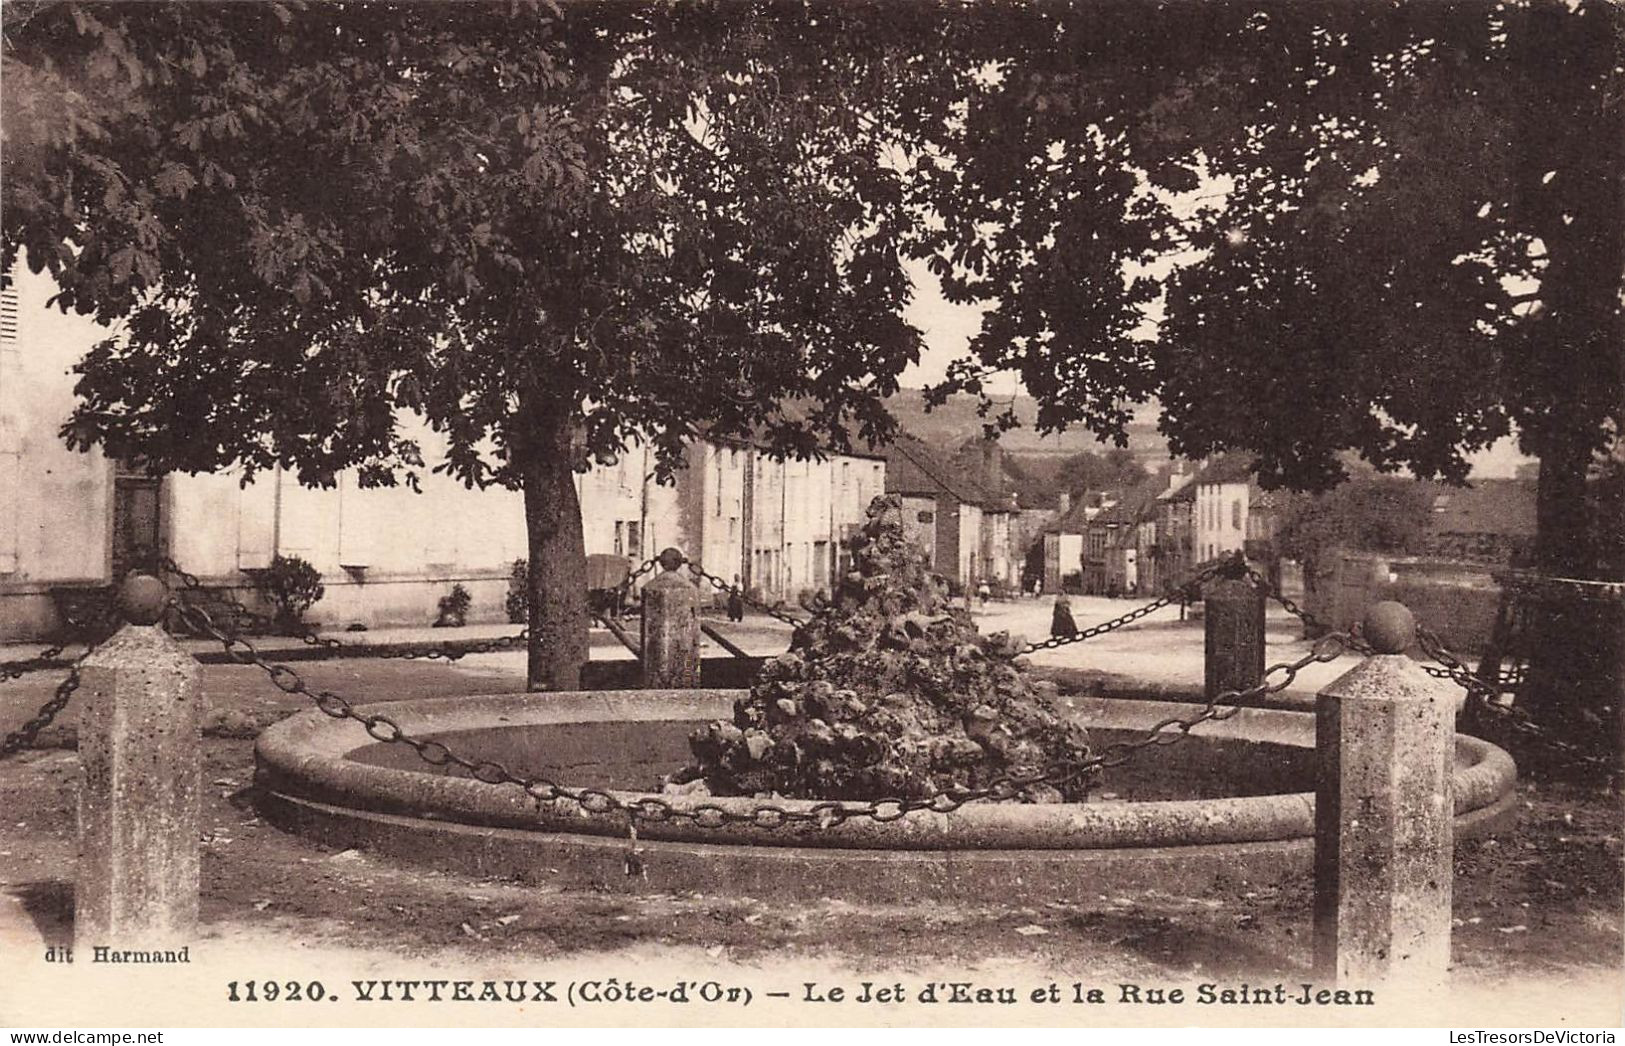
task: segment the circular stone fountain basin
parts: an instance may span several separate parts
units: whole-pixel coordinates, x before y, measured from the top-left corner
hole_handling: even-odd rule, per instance
[[[1303,874],[1311,867],[1314,824],[1314,715],[1292,711],[1246,708],[1228,720],[1203,723],[1179,744],[1148,747],[1108,773],[1090,802],[1077,804],[971,803],[948,815],[921,811],[887,824],[859,817],[830,827],[639,821],[634,839],[623,814],[594,815],[569,800],[539,803],[516,785],[487,785],[456,769],[431,766],[405,746],[374,741],[354,722],[303,712],[263,732],[257,747],[263,811],[275,823],[334,845],[381,852],[407,862],[480,876],[623,890],[722,892],[761,896],[828,896],[884,902],[930,897],[1060,899],[1139,889],[1198,892],[1223,879],[1261,883]],[[628,800],[655,790],[660,777],[689,762],[687,735],[705,721],[730,718],[739,690],[633,690],[425,700],[374,706],[414,736],[437,739],[467,758],[496,760],[577,788],[602,788]],[[1478,739],[1457,735],[1454,784],[1458,839],[1483,830],[1511,808],[1515,769],[1506,752]],[[1084,698],[1073,703],[1097,747],[1132,736],[1171,715],[1193,715],[1200,705]],[[668,796],[673,808],[715,804],[744,813],[762,804],[757,799]],[[786,809],[809,809],[810,800],[777,800]]]

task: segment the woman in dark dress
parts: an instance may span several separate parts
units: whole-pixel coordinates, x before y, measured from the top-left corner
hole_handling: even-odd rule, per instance
[[[1051,630],[1052,637],[1068,637],[1075,636],[1078,630],[1071,613],[1069,602],[1065,594],[1057,596],[1054,605]]]

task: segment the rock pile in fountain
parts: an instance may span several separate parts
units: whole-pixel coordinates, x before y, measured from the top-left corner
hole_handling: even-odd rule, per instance
[[[998,779],[1063,769],[1089,758],[1087,730],[1063,717],[1049,696],[1039,693],[1014,658],[1021,645],[1006,635],[980,636],[964,609],[951,609],[944,584],[928,571],[924,555],[904,538],[896,500],[878,497],[861,532],[847,542],[853,564],[838,585],[831,605],[795,633],[789,652],[768,660],[748,696],[736,702],[733,722],[714,722],[690,738],[697,763],[674,776],[674,782],[698,782],[717,795],[768,795],[828,799],[929,798],[945,790],[984,787]],[[1085,774],[1061,782],[1029,786],[1019,798],[1029,802],[1081,801],[1089,785]]]

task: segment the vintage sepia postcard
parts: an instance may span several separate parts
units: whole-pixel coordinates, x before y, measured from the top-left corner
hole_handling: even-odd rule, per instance
[[[1611,1043],[1625,1019],[1625,853],[1619,797],[1625,687],[1625,8],[1608,0],[423,0],[9,0],[0,11],[0,1020],[16,1042],[155,1042],[176,1029],[673,1027],[1434,1028],[1458,1042]]]

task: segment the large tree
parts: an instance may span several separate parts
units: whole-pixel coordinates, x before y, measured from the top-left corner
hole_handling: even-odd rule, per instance
[[[1080,423],[1121,439],[1132,402],[1157,396],[1172,450],[1194,456],[1231,448],[1255,451],[1264,482],[1321,490],[1345,478],[1342,456],[1355,451],[1382,469],[1465,480],[1470,452],[1512,432],[1540,459],[1538,561],[1548,573],[1587,579],[1597,571],[1584,512],[1587,469],[1620,434],[1625,336],[1619,290],[1625,251],[1625,75],[1621,74],[1623,8],[1597,2],[1473,3],[1337,3],[1117,6],[1061,3],[1034,8],[1038,30],[986,36],[980,59],[962,79],[967,105],[928,189],[946,218],[926,248],[950,295],[990,307],[971,356],[940,391],[976,390],[985,373],[1015,369],[1043,403],[1041,425]],[[1569,615],[1536,644],[1554,665],[1580,649],[1544,692],[1618,687],[1620,620]]]
[[[145,461],[153,471],[288,468],[315,486],[355,468],[363,484],[410,482],[425,463],[404,419],[417,414],[445,437],[444,469],[471,485],[523,490],[531,561],[529,682],[533,688],[572,688],[586,655],[583,528],[571,473],[645,438],[671,469],[696,435],[752,435],[780,453],[806,455],[891,431],[881,401],[919,350],[919,334],[899,317],[911,291],[896,248],[908,222],[890,128],[905,124],[888,109],[917,96],[894,85],[931,69],[885,58],[884,41],[925,39],[899,23],[922,12],[863,5],[504,3],[8,3],[5,8],[4,263],[22,255],[57,280],[60,305],[122,326],[80,365],[79,406],[65,431],[70,443]]]
[[[1081,423],[1110,436],[1125,435],[1129,404],[1157,395],[1173,451],[1194,455],[1232,448],[1256,451],[1265,481],[1321,489],[1345,476],[1339,455],[1352,449],[1382,468],[1462,479],[1469,453],[1512,431],[1572,486],[1552,503],[1576,504],[1573,483],[1615,430],[1620,409],[1621,116],[1621,11],[1603,3],[1500,5],[1475,2],[1419,5],[1347,3],[1175,5],[1134,9],[1071,2],[1039,6],[1026,30],[988,37],[962,85],[967,107],[927,190],[946,219],[925,246],[951,297],[991,306],[970,355],[941,391],[976,390],[986,373],[1015,369],[1043,403],[1040,426]],[[1574,553],[1569,520],[1544,519],[1551,565]]]

